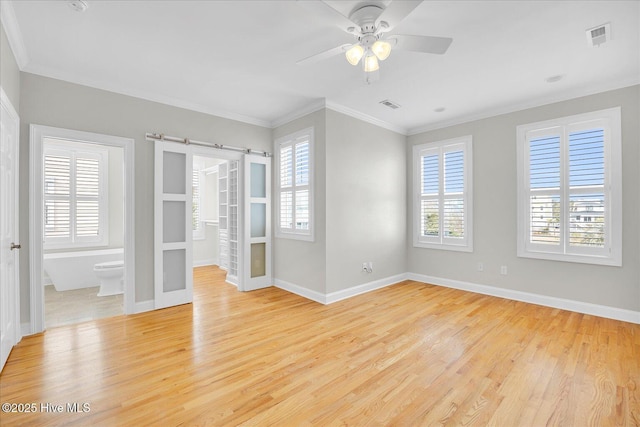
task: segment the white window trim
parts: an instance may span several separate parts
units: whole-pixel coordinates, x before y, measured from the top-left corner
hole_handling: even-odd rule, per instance
[[[96,248],[109,246],[109,232],[108,171],[109,167],[108,150],[99,145],[91,143],[87,143],[80,147],[75,144],[64,143],[67,141],[72,142],[84,142],[76,139],[74,131],[68,130],[68,137],[59,135],[55,137],[46,136],[46,139],[54,139],[59,140],[54,146],[46,143],[43,137],[43,159],[49,153],[61,154],[74,153],[74,157],[79,153],[89,153],[98,157],[100,162],[101,172],[99,178],[99,189],[100,193],[99,202],[99,216],[101,235],[93,238],[84,238],[77,240],[75,234],[75,228],[73,225],[75,221],[75,215],[72,215],[71,229],[69,238],[54,238],[48,241],[43,241],[43,249],[48,250],[81,248],[96,247]],[[43,195],[42,206],[43,214],[43,233],[45,229],[44,220],[44,201],[46,196]],[[70,202],[71,207],[75,198],[75,194],[71,194],[69,198]],[[75,177],[72,177],[70,181],[75,182]]]
[[[274,143],[275,163],[275,183],[275,201],[276,219],[275,236],[279,238],[283,238],[313,242],[315,225],[314,216],[314,165],[315,161],[314,140],[314,128],[310,127],[288,135],[276,139]],[[280,181],[280,148],[282,145],[293,144],[301,137],[309,137],[309,143],[309,230],[285,230],[280,227],[280,200],[281,196]]]
[[[472,135],[461,137],[440,141],[421,144],[413,147],[413,243],[413,247],[468,252],[473,252],[473,170]],[[420,160],[421,152],[435,150],[439,151],[439,159],[441,166],[443,161],[442,151],[453,145],[458,145],[464,148],[464,191],[463,195],[465,206],[465,236],[462,240],[444,237],[441,233],[435,238],[420,236],[421,178],[421,167]],[[439,167],[440,174],[439,197],[441,201],[444,197],[443,178],[443,168]],[[440,230],[442,230],[442,214],[440,220]]]
[[[622,266],[622,180],[621,131],[621,107],[613,108],[517,126],[518,194],[518,226],[517,253],[518,257],[541,259],[568,262],[615,266]],[[564,141],[572,129],[596,120],[604,120],[609,123],[605,127],[605,177],[604,190],[608,197],[605,203],[605,210],[608,214],[608,220],[605,224],[605,249],[591,251],[579,248],[570,249],[564,235],[569,231],[563,231],[560,248],[548,248],[542,245],[529,242],[530,217],[529,206],[529,194],[528,135],[542,132],[550,128],[562,128],[561,137]],[[561,142],[561,190],[562,200],[566,200],[570,190],[568,184],[567,157],[562,147],[567,142]],[[564,226],[563,230],[567,228],[565,208],[561,207]]]

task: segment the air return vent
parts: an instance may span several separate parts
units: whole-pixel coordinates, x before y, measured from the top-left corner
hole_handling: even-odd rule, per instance
[[[387,99],[379,102],[381,104],[388,107],[393,109],[397,109],[400,108],[400,105],[393,102]]]
[[[589,47],[598,47],[611,39],[611,32],[610,23],[606,23],[586,30],[586,35]]]

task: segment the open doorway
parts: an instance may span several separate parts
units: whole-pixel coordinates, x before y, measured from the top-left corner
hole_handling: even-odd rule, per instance
[[[198,272],[200,276],[225,274],[226,282],[236,286],[239,266],[238,234],[239,208],[238,185],[239,161],[231,160],[200,153],[193,156],[192,210],[193,214],[192,223],[193,232],[192,247],[194,273]]]
[[[43,141],[43,268],[45,324],[47,328],[124,314],[123,282],[124,270],[124,223],[123,148],[57,138],[45,137]]]
[[[30,220],[31,302],[31,332],[36,333],[50,327],[80,322],[132,312],[134,267],[133,256],[133,140],[85,132],[35,125],[31,125],[31,168],[30,172],[31,204]]]

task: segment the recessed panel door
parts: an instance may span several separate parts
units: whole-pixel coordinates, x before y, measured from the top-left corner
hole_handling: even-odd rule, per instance
[[[192,302],[193,295],[192,250],[192,154],[189,146],[158,140],[155,144],[155,166],[154,259],[155,309],[188,303]]]
[[[272,286],[271,256],[271,158],[252,155],[244,155],[244,245],[243,290],[247,291]]]

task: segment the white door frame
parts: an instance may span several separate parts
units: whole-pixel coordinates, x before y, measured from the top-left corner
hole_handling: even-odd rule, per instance
[[[14,138],[9,143],[15,144],[14,175],[14,225],[13,242],[18,245],[19,239],[19,153],[19,138],[20,122],[19,117],[4,90],[0,86],[0,108],[3,112],[2,116],[3,120],[8,118],[11,122],[15,130]],[[21,339],[22,335],[21,331],[20,288],[20,281],[19,254],[13,250],[13,245],[10,252],[15,257],[14,262],[14,272],[13,289],[9,289],[8,294],[12,296],[13,301],[9,301],[9,306],[14,306],[10,316],[14,318],[11,326],[11,330],[8,335],[8,344],[12,347],[16,345]],[[3,353],[3,357],[0,361],[0,372],[6,361]],[[5,354],[8,358],[9,353]]]
[[[130,314],[135,312],[135,242],[134,165],[134,139],[32,124],[30,124],[30,162],[29,183],[30,205],[29,209],[30,283],[30,332],[34,334],[44,331],[44,308],[43,269],[43,175],[43,138],[49,136],[57,137],[82,142],[123,148],[124,221],[124,258],[125,262],[124,283],[124,314]]]

